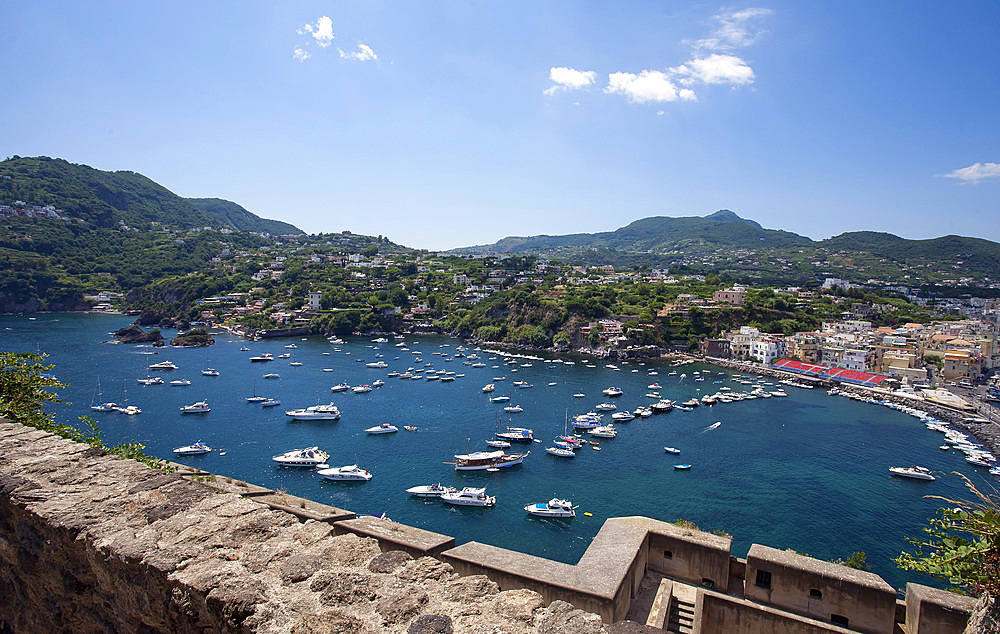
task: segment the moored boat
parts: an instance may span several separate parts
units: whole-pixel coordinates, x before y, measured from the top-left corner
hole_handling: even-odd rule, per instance
[[[368,481],[372,479],[373,475],[368,471],[355,464],[332,468],[321,468],[317,473],[327,479],[338,481]]]
[[[519,465],[530,452],[508,454],[501,450],[485,452],[475,452],[467,454],[458,454],[454,456],[455,460],[454,465],[456,471],[499,469]]]
[[[201,401],[188,405],[182,406],[179,408],[180,412],[185,414],[194,413],[206,413],[211,411],[209,406],[206,401]]]
[[[903,477],[932,481],[936,479],[932,474],[931,470],[921,466],[915,466],[908,467],[890,467],[889,470],[891,474]]]
[[[272,460],[283,466],[291,466],[314,467],[324,463],[329,457],[328,453],[315,446],[303,449],[294,449],[272,458]]]
[[[528,428],[512,427],[507,427],[505,432],[498,431],[494,434],[498,439],[517,442],[531,442],[533,439],[533,430]]]
[[[394,433],[398,431],[397,427],[388,423],[383,423],[383,424],[376,426],[368,428],[364,431],[369,434],[383,434]]]
[[[525,511],[533,515],[543,517],[557,517],[564,518],[575,517],[575,511],[576,507],[570,501],[556,498],[552,498],[548,502],[544,503],[529,504],[524,507]]]
[[[413,487],[406,489],[406,492],[417,497],[439,497],[446,493],[452,493],[457,492],[457,488],[444,486],[440,483],[435,483],[430,485],[422,485]]]
[[[308,407],[286,411],[286,415],[296,420],[338,420],[340,417],[340,410],[332,403],[325,405],[316,405]]]
[[[575,452],[570,448],[555,446],[548,447],[544,450],[549,454],[559,457],[572,458],[576,456]]]
[[[211,447],[201,441],[197,441],[191,445],[175,448],[171,451],[179,455],[195,455],[208,453],[212,451]]]
[[[441,499],[451,504],[458,505],[487,507],[495,505],[496,499],[494,496],[487,496],[484,488],[464,487],[461,491],[447,492],[441,495]]]

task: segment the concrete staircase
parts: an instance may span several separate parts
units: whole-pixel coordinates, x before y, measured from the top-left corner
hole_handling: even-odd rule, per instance
[[[694,634],[695,601],[696,591],[693,587],[674,584],[673,593],[669,606],[669,610],[664,629],[669,632],[680,634]]]

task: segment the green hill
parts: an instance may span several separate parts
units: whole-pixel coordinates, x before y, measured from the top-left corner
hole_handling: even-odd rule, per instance
[[[143,175],[129,171],[108,172],[58,159],[46,157],[15,157],[0,162],[0,203],[9,205],[20,200],[30,205],[50,205],[65,212],[66,216],[82,219],[90,228],[116,228],[123,224],[132,227],[146,229],[154,223],[167,227],[183,229],[201,226],[247,231],[263,231],[283,233],[303,233],[292,225],[259,218],[234,203],[217,199],[184,199]]]

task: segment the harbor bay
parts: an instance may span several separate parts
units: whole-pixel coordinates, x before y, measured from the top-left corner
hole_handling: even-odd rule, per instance
[[[5,351],[47,353],[55,375],[69,387],[59,394],[67,403],[49,408],[58,422],[77,424],[78,415],[93,415],[108,443],[140,441],[148,453],[364,514],[385,514],[396,521],[454,536],[459,543],[475,540],[565,562],[576,562],[607,517],[641,515],[668,521],[684,518],[707,530],[722,530],[734,535],[733,553],[742,556],[753,542],[799,551],[821,559],[847,558],[854,551],[866,552],[871,569],[897,588],[909,580],[928,581],[899,571],[889,560],[908,547],[904,536],[917,536],[941,503],[924,496],[966,497],[958,471],[981,483],[987,473],[967,464],[959,452],[938,450],[942,437],[901,412],[827,395],[825,391],[780,386],[708,365],[674,367],[664,361],[610,363],[576,355],[523,358],[490,353],[444,336],[410,336],[373,343],[374,337],[352,337],[336,345],[319,336],[246,342],[218,332],[214,347],[175,349],[106,344],[109,332],[131,323],[131,318],[105,315],[45,314],[0,317],[0,333]],[[543,451],[573,416],[610,401],[620,410],[651,404],[652,383],[663,398],[682,402],[721,390],[784,389],[789,395],[677,410],[617,424],[618,436],[579,450],[573,459],[558,458]],[[455,472],[453,455],[486,449],[498,426],[530,427],[539,443],[515,444],[512,450],[532,451],[523,464],[496,472]],[[368,482],[328,482],[309,469],[276,466],[271,456],[311,445],[330,453],[329,466],[356,464],[374,474]],[[407,495],[405,488],[436,482],[455,487],[483,487],[498,500],[493,508],[456,507]],[[569,499],[580,508],[575,519],[537,519],[524,512],[523,506],[555,497]],[[342,414],[338,421],[292,421],[284,412],[333,401]],[[928,466],[938,479],[928,482],[890,477],[889,466]],[[90,405],[97,398],[141,407],[139,416],[91,412]],[[201,440],[215,450],[207,454],[176,458],[172,449]],[[455,377],[454,381],[390,378],[411,368]],[[333,384],[373,385],[377,379],[386,383],[365,393],[331,393]],[[245,399],[255,394],[281,400],[280,406],[264,408]],[[202,400],[212,411],[185,415],[179,408]],[[369,434],[364,430],[387,423],[401,428],[396,434]],[[149,370],[149,365],[170,360],[177,370]],[[148,373],[164,378],[163,385],[141,385]],[[620,386],[624,395],[608,399],[601,390]],[[255,364],[249,358],[267,354],[274,360]],[[522,413],[504,413],[507,404],[523,407]],[[491,396],[510,396],[509,403],[491,402]],[[201,374],[208,367],[218,370],[218,377]],[[681,454],[665,453],[664,446],[677,447]],[[691,464],[691,470],[674,470],[675,464]],[[185,378],[191,385],[170,385]],[[366,367],[381,360],[386,367]],[[495,392],[481,391],[490,382]]]

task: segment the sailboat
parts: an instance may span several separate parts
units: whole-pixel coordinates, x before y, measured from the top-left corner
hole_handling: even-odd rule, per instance
[[[261,396],[256,394],[255,384],[256,386],[256,381],[254,378],[253,385],[253,395],[250,397],[246,397],[245,401],[252,403],[257,403],[262,402],[268,400],[267,397]]]
[[[112,402],[104,402],[100,386],[99,377],[95,388],[95,392],[90,409],[97,412],[109,412],[115,410],[116,404]]]
[[[208,355],[206,352],[206,357],[205,366],[201,373],[204,376],[218,376],[220,375],[219,371],[209,366]]]
[[[141,413],[141,409],[136,406],[128,404],[127,391],[125,384],[125,379],[123,379],[123,405],[115,405],[113,410],[128,415],[136,415]]]

